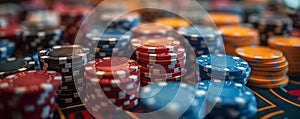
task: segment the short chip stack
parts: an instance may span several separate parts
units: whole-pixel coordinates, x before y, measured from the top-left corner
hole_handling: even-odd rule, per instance
[[[201,56],[197,58],[197,62],[199,65],[200,78],[203,80],[216,80],[214,79],[222,80],[231,81],[243,84],[247,84],[251,71],[251,69],[246,61],[238,57],[228,55],[218,54],[214,54],[216,55],[210,54],[212,55],[201,55]]]
[[[12,74],[24,71],[33,70],[34,70],[35,66],[35,62],[33,60],[29,60],[25,58],[19,58],[11,57],[13,58],[8,58],[2,61],[0,61],[0,79]]]
[[[140,73],[137,62],[123,57],[106,57],[104,58],[96,59],[87,63],[85,66],[86,71],[85,74],[86,86],[86,90],[85,105],[90,108],[94,112],[107,112],[123,109],[130,109],[138,105],[138,101],[140,86]]]
[[[227,13],[211,12],[212,13],[208,13],[207,16],[205,16],[203,20],[204,24],[208,26],[212,26],[216,25],[218,27],[225,25],[237,25],[242,22],[242,18],[238,15]]]
[[[79,102],[81,101],[79,95],[84,95],[85,82],[84,82],[83,78],[84,70],[85,72],[84,66],[87,62],[88,61],[87,56],[89,52],[89,49],[85,48],[80,47],[82,46],[76,45],[67,45],[65,46],[55,46],[39,51],[39,57],[41,69],[46,70],[52,70],[61,73],[62,77],[62,86],[58,89],[57,93],[57,97],[56,99],[59,104],[67,104]]]
[[[239,47],[248,46],[255,46],[259,45],[258,33],[256,30],[252,29],[249,27],[239,25],[236,25],[232,26],[223,26],[219,27],[219,29],[222,34],[224,42],[226,53],[227,54],[231,55],[236,56],[235,49]]]
[[[182,76],[184,75],[186,71],[185,67],[186,59],[185,50],[181,47],[180,42],[176,39],[172,37],[164,37],[150,38],[144,37],[146,38],[139,37],[141,38],[136,38],[131,41],[131,44],[133,48],[136,52],[137,60],[141,70],[142,84],[142,86],[159,81],[180,81]]]
[[[211,27],[199,26],[194,26],[196,27],[180,28],[178,31],[178,33],[188,40],[189,43],[192,47],[195,52],[196,56],[201,56],[201,55],[210,53],[211,54],[221,53],[224,50],[220,49],[222,48],[222,38],[221,33]]]
[[[288,63],[283,55],[281,51],[262,46],[245,46],[247,47],[242,47],[237,49],[236,52],[237,54],[248,62],[252,70],[250,78],[247,84],[253,86],[263,88],[278,88],[286,86],[288,84],[289,80],[288,76],[286,74],[288,70]]]
[[[293,26],[292,20],[287,17],[275,15],[266,15],[262,16],[253,14],[255,15],[248,16],[250,17],[248,19],[250,24],[251,23],[254,27],[254,28],[258,30],[260,39],[260,45],[267,46],[269,37],[281,35],[285,36],[289,36],[292,30]]]
[[[132,40],[132,36],[131,32],[129,32],[122,30],[110,29],[104,30],[94,29],[87,33],[86,36],[88,42],[87,47],[90,48],[90,52],[91,50],[89,57],[91,60],[99,58],[115,56],[122,57],[126,55],[129,51],[131,47],[130,44],[131,38]]]
[[[196,96],[196,100],[200,100],[205,101],[204,103],[207,109],[201,110],[204,111],[206,110],[211,112],[202,112],[198,114],[204,114],[208,113],[207,118],[216,119],[214,118],[239,119],[243,119],[252,118],[256,113],[257,109],[257,105],[255,97],[253,93],[249,88],[242,84],[230,81],[226,81],[222,83],[222,81],[218,80],[206,80],[198,83],[197,86]],[[211,111],[210,109],[209,111],[211,105],[215,105],[214,106]],[[216,93],[219,91],[218,90],[217,88],[219,88],[220,93]]]
[[[32,12],[27,16],[26,21],[23,26],[22,41],[24,45],[24,49],[23,54],[28,55],[32,55],[36,52],[43,49],[51,47],[57,45],[61,45],[63,44],[63,40],[64,32],[65,28],[62,26],[60,26],[60,20],[59,15],[51,11],[38,11],[36,12]]]
[[[16,47],[15,48],[15,43],[12,41],[11,41],[4,39],[0,39],[0,61],[1,61],[12,56]]]
[[[289,68],[288,73],[289,76],[295,76],[299,77],[300,75],[300,68],[299,70],[300,64],[300,56],[299,52],[300,44],[300,38],[294,37],[286,37],[280,36],[282,37],[271,37],[269,41],[269,46],[275,49],[277,49],[283,52],[285,57],[289,64]]]
[[[8,76],[0,81],[0,94],[1,98],[0,100],[1,104],[0,112],[1,118],[10,119],[26,118],[37,119],[51,119],[54,115],[56,108],[56,102],[55,98],[56,92],[60,85],[61,85],[62,81],[61,82],[62,77],[59,73],[54,71],[40,70],[35,70],[31,71],[27,71],[21,72]]]

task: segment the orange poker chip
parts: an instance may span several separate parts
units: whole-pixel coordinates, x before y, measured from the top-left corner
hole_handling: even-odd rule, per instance
[[[258,37],[258,31],[255,30],[248,27],[243,26],[239,25],[234,25],[232,26],[221,26],[219,29],[222,34],[222,35],[226,36],[235,37]]]
[[[216,23],[215,24],[218,26],[227,25],[233,24],[237,24],[241,23],[241,18],[237,15],[226,13],[209,13],[207,17],[204,18],[204,22],[207,23],[211,23],[212,21]]]
[[[268,83],[260,83],[262,84],[258,83],[249,82],[246,84],[253,86],[261,88],[279,88],[283,87],[287,85],[289,81],[289,78],[286,76],[282,78],[284,79],[280,82],[267,84]]]
[[[269,77],[281,76],[287,73],[288,72],[288,68],[286,68],[286,69],[278,71],[262,71],[252,70],[251,74],[254,75],[260,76]]]
[[[277,36],[279,37],[274,37],[270,38],[269,43],[270,46],[274,48],[285,48],[283,49],[281,50],[287,50],[292,49],[296,50],[300,48],[300,38],[295,37],[291,37]]]
[[[284,57],[280,58],[279,60],[272,62],[266,62],[258,63],[250,62],[249,65],[252,66],[259,66],[263,67],[264,66],[268,67],[275,66],[281,66],[285,64],[286,62],[286,58]]]
[[[238,55],[239,56],[246,60],[254,62],[270,62],[279,60],[283,55],[283,53],[281,51],[273,49],[263,46],[247,46],[245,47],[238,48],[237,47],[236,52]]]
[[[286,62],[282,65],[268,67],[264,66],[252,66],[250,67],[254,70],[261,71],[280,71],[285,69],[288,68],[288,62]]]
[[[159,18],[161,19],[157,19],[156,18],[155,23],[157,23],[165,25],[170,26],[177,29],[177,28],[182,27],[188,27],[190,26],[189,22],[186,21],[186,20],[179,18]]]
[[[259,84],[270,84],[275,83],[275,84],[277,83],[284,82],[286,75],[275,76],[271,77],[266,77],[254,75],[251,75],[249,79],[249,82]]]

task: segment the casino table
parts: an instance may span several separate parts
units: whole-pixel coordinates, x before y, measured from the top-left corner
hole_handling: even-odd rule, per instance
[[[250,87],[256,97],[256,100],[258,104],[258,108],[256,116],[252,118],[271,119],[292,119],[297,118],[300,116],[296,113],[299,113],[300,109],[300,100],[295,96],[288,94],[288,91],[300,89],[300,82],[299,78],[291,77],[291,81],[290,82],[286,87],[275,89],[264,89],[252,87]],[[57,110],[54,116],[54,119],[92,119],[94,118],[84,106],[83,104],[78,104],[77,102],[77,104],[57,106]],[[143,110],[142,106],[139,106],[129,111],[116,112],[115,114],[109,114],[105,113],[101,115],[97,115],[100,116],[96,118],[103,119],[120,119],[118,118],[127,119],[140,119],[139,115]]]

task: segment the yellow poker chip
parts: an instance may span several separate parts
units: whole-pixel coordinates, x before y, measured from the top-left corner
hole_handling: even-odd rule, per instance
[[[258,31],[255,30],[245,26],[237,25],[228,25],[226,26],[221,26],[219,29],[223,36],[224,34],[224,36],[237,37],[235,38],[241,37],[245,38],[246,37],[254,37],[258,38]]]
[[[188,27],[190,26],[189,22],[186,21],[186,20],[179,18],[158,18],[160,19],[156,19],[155,22],[156,23],[157,23],[170,26],[177,29],[177,28],[184,27]]]
[[[269,43],[270,46],[274,48],[281,47],[281,48],[286,48],[291,49],[289,48],[296,49],[294,50],[300,49],[300,38],[294,37],[289,37],[281,36],[277,36],[279,37],[274,37],[270,38]],[[282,49],[284,50],[286,49]]]
[[[281,51],[273,49],[263,46],[247,46],[245,47],[238,48],[237,47],[236,52],[238,55],[246,60],[254,62],[270,62],[279,60],[282,56],[283,58],[283,53]]]

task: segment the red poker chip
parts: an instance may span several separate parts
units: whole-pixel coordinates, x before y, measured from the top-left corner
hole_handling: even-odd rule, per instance
[[[136,51],[138,51],[148,53],[170,53],[178,51],[179,47],[180,49],[180,44],[179,40],[176,39],[172,37],[166,37],[150,38],[146,37],[146,38],[139,37],[141,38],[136,38],[131,40],[131,44]]]
[[[20,35],[22,31],[22,28],[18,25],[14,25],[12,26],[7,27],[3,28],[0,28],[0,37],[4,37],[13,36]]]
[[[57,90],[57,89],[62,83],[62,77],[60,73],[54,71],[40,70],[35,70],[31,71],[26,71],[18,73],[8,76],[1,80],[0,81],[0,91],[4,93],[7,93],[13,95],[19,95],[28,94],[41,93],[45,91],[50,91]]]
[[[140,80],[136,81],[138,82],[127,83],[129,84],[123,84],[116,87],[109,86],[105,86],[98,84],[87,83],[86,85],[86,87],[87,85],[86,90],[90,90],[93,91],[98,89],[101,90],[106,93],[116,93],[114,92],[118,93],[120,91],[132,92],[136,91],[139,87],[140,83]]]
[[[85,101],[96,103],[96,104],[100,102],[105,102],[109,103],[109,102],[117,105],[120,106],[125,102],[131,101],[135,99],[138,99],[139,97],[139,92],[135,92],[134,94],[127,95],[123,97],[108,97],[104,95],[100,95],[103,97],[101,97],[98,95],[94,95],[93,93],[91,94],[92,93],[87,94],[85,99],[87,100]]]
[[[97,83],[101,85],[105,85],[109,86],[118,87],[120,85],[125,85],[130,83],[135,82],[141,78],[139,78],[140,74],[139,72],[138,75],[131,75],[128,77],[120,79],[101,79],[94,77],[90,77],[92,76],[85,75],[85,80],[86,78],[88,82],[89,81],[94,84],[98,84]]]
[[[164,64],[168,65],[173,64],[184,62],[185,64],[186,60],[186,57],[184,56],[182,57],[180,57],[176,59],[172,60],[151,60],[142,58],[138,58],[139,61],[142,62],[149,64]]]
[[[100,103],[102,102],[95,103],[91,102],[87,102],[86,101],[85,106],[93,111],[98,113],[101,112],[101,113],[106,112],[114,112],[118,110],[125,109],[129,109],[133,108],[139,104],[139,100],[138,99],[134,100],[128,104],[121,106],[111,106],[114,105],[108,102]]]
[[[181,75],[171,78],[154,78],[142,77],[141,83],[150,82],[166,81],[181,81],[181,79],[184,74],[182,75]]]
[[[136,61],[125,58],[114,57],[110,58],[111,57],[105,57],[107,58],[102,58],[91,61],[87,64],[85,66],[86,73],[93,76],[93,75],[98,77],[96,78],[124,78],[129,76],[138,72],[138,65]]]
[[[155,74],[145,72],[141,72],[141,77],[154,78],[154,79],[157,78],[172,78],[177,76],[181,76],[181,75],[185,74],[186,70],[184,68],[183,70],[175,73],[169,73]]]
[[[167,71],[167,69],[171,69],[178,68],[178,67],[183,68],[185,66],[185,62],[182,62],[174,64],[150,64],[139,61],[138,60],[138,64],[143,67],[148,68],[162,67],[166,69]]]
[[[174,73],[184,70],[182,69],[184,68],[178,67],[171,69],[165,69],[164,67],[160,66],[156,65],[158,66],[154,66],[153,68],[148,68],[140,66],[139,68],[141,72],[143,72],[155,74],[170,73]]]
[[[137,58],[139,58],[137,59],[142,58],[150,60],[171,60],[176,59],[180,57],[186,56],[186,54],[184,48],[180,48],[179,50],[178,48],[178,51],[171,53],[156,53],[158,54],[150,53],[145,53],[137,51],[136,52]]]
[[[172,30],[173,30],[173,28],[169,26],[155,23],[144,23],[146,24],[142,24],[136,27],[131,30],[135,38],[136,37],[149,37],[156,36],[154,37],[163,36],[168,36],[170,35]]]

